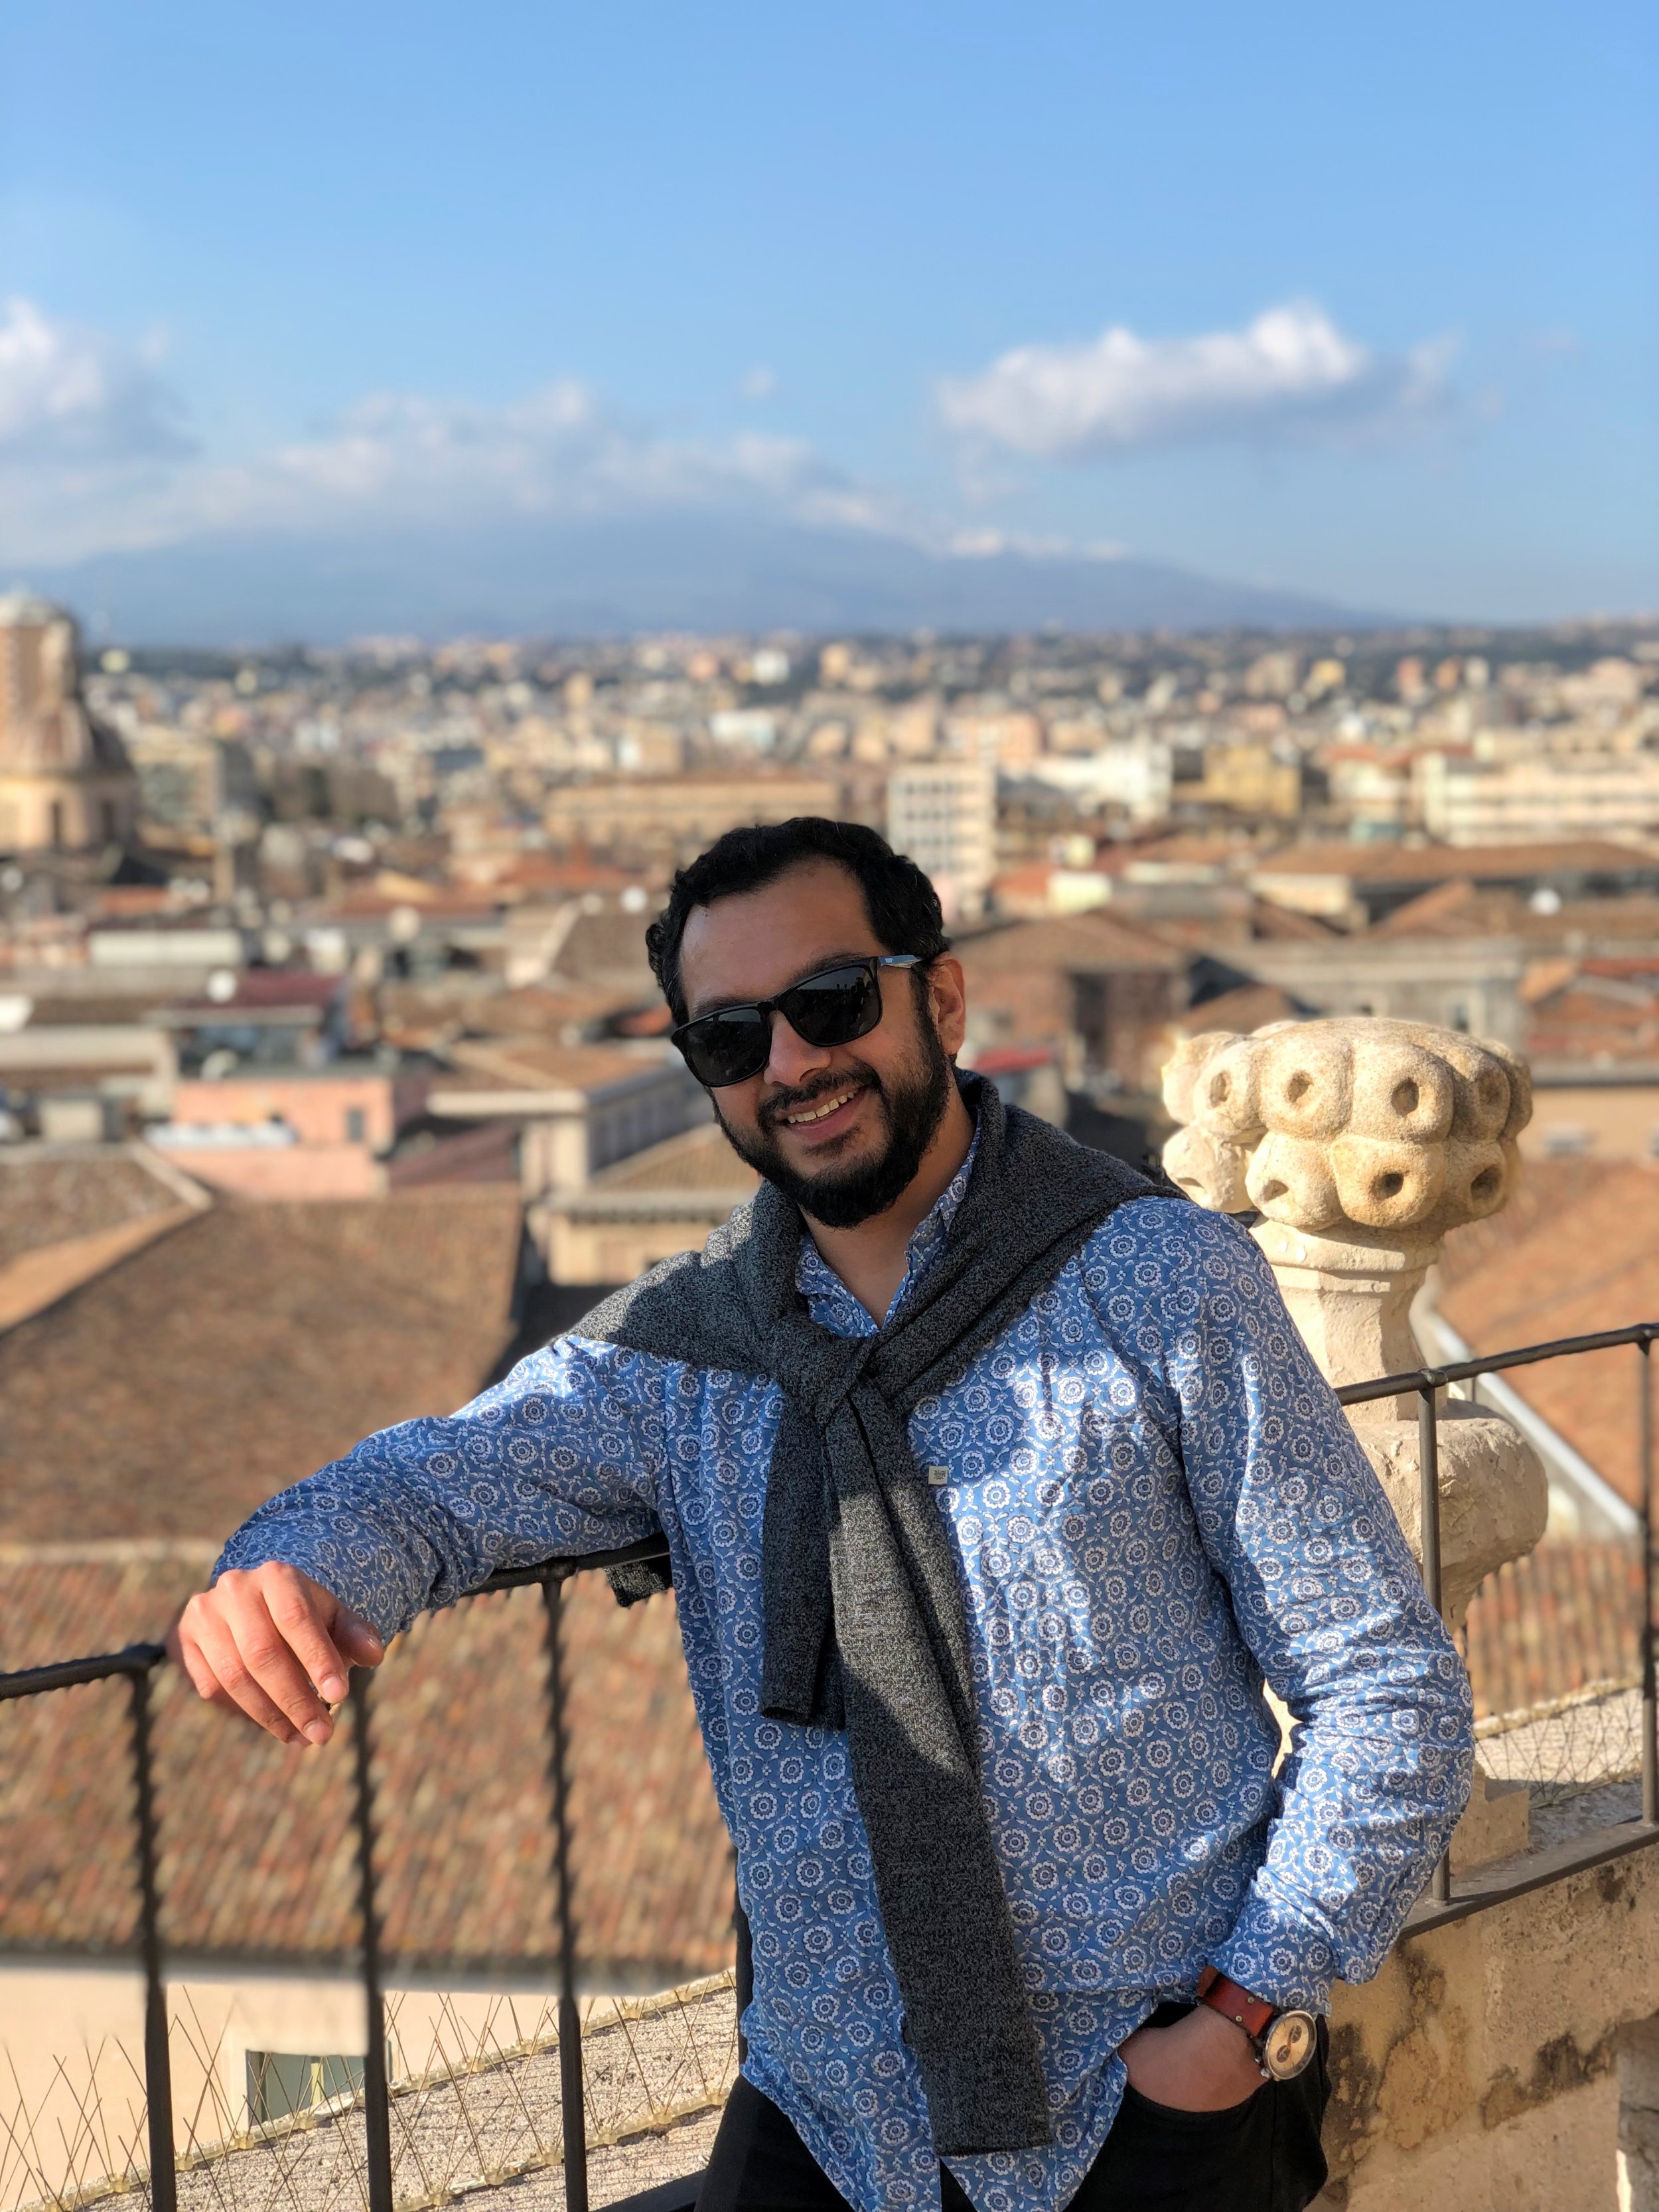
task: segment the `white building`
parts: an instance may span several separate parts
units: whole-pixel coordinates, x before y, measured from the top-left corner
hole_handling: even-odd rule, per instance
[[[1659,830],[1659,755],[1610,753],[1513,759],[1501,763],[1430,752],[1418,763],[1418,787],[1422,820],[1430,835],[1461,847],[1644,836]]]
[[[947,917],[979,913],[995,869],[996,771],[988,762],[930,759],[894,767],[887,790],[887,835],[894,848],[910,856],[934,883]]]
[[[1063,790],[1080,810],[1092,811],[1106,807],[1119,807],[1135,822],[1150,823],[1164,820],[1170,810],[1174,765],[1170,745],[1161,738],[1144,736],[1109,742],[1089,754],[1048,755],[1037,759],[1021,773]]]

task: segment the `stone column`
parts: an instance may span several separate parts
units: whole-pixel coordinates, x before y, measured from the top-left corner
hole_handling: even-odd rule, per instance
[[[1449,1229],[1498,1212],[1512,1190],[1519,1161],[1514,1138],[1530,1115],[1530,1079],[1512,1051],[1430,1025],[1357,1018],[1276,1024],[1249,1036],[1212,1032],[1183,1042],[1164,1070],[1164,1101],[1180,1126],[1164,1152],[1168,1173],[1197,1200],[1230,1212],[1255,1214],[1252,1232],[1271,1263],[1293,1319],[1334,1387],[1412,1370],[1424,1364],[1409,1329],[1409,1309]],[[1443,1604],[1450,1626],[1461,1626],[1474,1589],[1498,1566],[1533,1548],[1547,1520],[1547,1483],[1535,1453],[1507,1419],[1443,1394],[1438,1447]],[[1413,1549],[1421,1556],[1417,1395],[1406,1393],[1351,1407],[1349,1416]],[[1468,1867],[1527,1847],[1527,1792],[1493,1784],[1478,1770],[1474,1795],[1452,1846],[1455,1863]]]

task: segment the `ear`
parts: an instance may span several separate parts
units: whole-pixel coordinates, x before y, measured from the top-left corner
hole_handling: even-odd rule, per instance
[[[965,977],[960,962],[948,951],[930,963],[925,972],[931,1012],[945,1053],[952,1059],[959,1051],[965,1039],[966,1012]]]

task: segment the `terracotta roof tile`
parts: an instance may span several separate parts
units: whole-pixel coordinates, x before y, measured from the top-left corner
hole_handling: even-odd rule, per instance
[[[1452,938],[1505,934],[1515,928],[1527,908],[1519,895],[1504,890],[1480,890],[1467,877],[1460,876],[1426,890],[1376,922],[1369,933],[1373,938],[1441,936]]]
[[[447,1413],[475,1394],[508,1342],[521,1226],[518,1193],[496,1185],[418,1191],[374,1200],[221,1206],[179,1228],[0,1339],[0,1540],[216,1534],[234,1525],[255,1504],[338,1455],[368,1431],[423,1413]]]
[[[1522,1559],[1509,1563],[1483,1585],[1470,1607],[1462,1642],[1475,1693],[1477,1715],[1516,1711],[1602,1681],[1630,1679],[1638,1666],[1642,1583],[1639,1563],[1624,1546],[1551,1537]]]
[[[1425,844],[1413,846],[1359,842],[1291,847],[1256,859],[1252,866],[1260,875],[1334,875],[1368,883],[1437,883],[1455,876],[1474,881],[1514,881],[1534,873],[1564,872],[1596,874],[1652,874],[1655,857],[1641,848],[1609,840],[1585,839],[1477,847]]]
[[[1531,1161],[1511,1206],[1492,1220],[1452,1233],[1442,1267],[1441,1310],[1475,1352],[1490,1352],[1659,1319],[1659,1171],[1640,1165],[1611,1163]],[[1571,1357],[1516,1370],[1507,1379],[1626,1498],[1637,1502],[1640,1479],[1637,1430],[1639,1354],[1632,1348]]]
[[[596,1197],[614,1192],[717,1192],[730,1195],[733,1205],[750,1194],[759,1182],[758,1175],[737,1157],[722,1133],[713,1126],[689,1131],[648,1148],[602,1171],[592,1179],[587,1190]]]
[[[140,1149],[123,1146],[57,1150],[32,1146],[0,1157],[0,1263],[70,1238],[92,1235],[177,1208],[181,1191],[150,1168]]]
[[[1214,1030],[1249,1034],[1269,1024],[1296,1018],[1297,1009],[1294,1001],[1279,987],[1263,984],[1244,984],[1188,1008],[1182,1018],[1182,1028],[1191,1035]]]
[[[1009,923],[958,938],[956,949],[972,986],[975,975],[994,976],[1038,967],[1083,971],[1115,967],[1173,970],[1185,966],[1185,955],[1156,934],[1097,910],[1074,916]]]
[[[555,1086],[588,1091],[659,1072],[663,1063],[656,1055],[616,1047],[586,1045],[566,1046],[544,1036],[512,1035],[488,1041],[459,1040],[449,1051],[455,1072],[434,1076],[433,1089],[439,1091],[508,1087],[542,1091]]]
[[[393,1645],[373,1694],[380,1875],[386,1948],[394,1959],[441,1965],[548,1962],[554,1957],[543,1602],[534,1589],[474,1600],[426,1620]],[[589,1979],[623,1986],[714,1971],[730,1960],[731,1861],[696,1727],[672,1600],[620,1611],[598,1577],[580,1577],[564,1600],[574,1883],[580,1947]],[[155,1740],[166,1940],[175,1951],[224,1957],[319,1960],[350,1953],[356,1940],[348,1730],[319,1754],[295,1754],[199,1704],[181,1675],[164,1668],[155,1681]],[[134,1929],[126,1690],[118,1682],[0,1706],[0,1878],[5,1947],[97,1952],[130,1944]],[[160,1632],[208,1563],[177,1551],[163,1559],[78,1564],[0,1563],[0,1666],[107,1649]]]

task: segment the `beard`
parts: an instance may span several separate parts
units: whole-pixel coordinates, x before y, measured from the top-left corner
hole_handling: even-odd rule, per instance
[[[714,1108],[724,1133],[738,1155],[815,1220],[833,1230],[854,1227],[889,1209],[912,1182],[948,1108],[955,1073],[930,1018],[919,1009],[919,1049],[914,1061],[884,1080],[866,1063],[854,1060],[805,1089],[784,1092],[767,1103],[759,1133],[738,1133]],[[885,1141],[872,1155],[845,1168],[828,1167],[814,1174],[803,1174],[788,1164],[771,1129],[781,1118],[847,1086],[850,1081],[876,1095],[885,1131]]]

